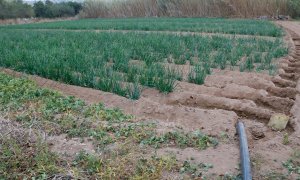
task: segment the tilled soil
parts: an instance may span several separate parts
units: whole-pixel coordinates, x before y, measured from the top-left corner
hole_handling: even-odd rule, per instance
[[[300,25],[292,22],[278,22],[279,25],[284,27],[288,32],[285,38],[289,45],[290,51],[289,56],[282,58],[278,64],[279,68],[277,76],[270,76],[265,74],[240,72],[225,70],[215,72],[206,78],[204,85],[197,85],[184,82],[178,82],[175,92],[168,94],[162,94],[151,88],[143,90],[140,100],[133,101],[117,95],[83,87],[68,85],[43,78],[35,76],[31,76],[40,86],[58,90],[68,95],[72,95],[85,100],[89,103],[95,103],[102,102],[109,107],[119,107],[127,113],[135,115],[138,120],[156,120],[161,126],[162,132],[179,126],[188,131],[201,130],[202,132],[221,138],[225,133],[228,137],[218,145],[215,149],[211,148],[201,151],[197,151],[193,149],[182,149],[170,148],[160,149],[158,153],[161,154],[173,152],[182,160],[193,158],[193,161],[210,163],[214,165],[213,169],[208,170],[207,174],[213,173],[220,175],[227,173],[235,174],[238,173],[239,158],[239,148],[235,125],[238,120],[244,122],[247,132],[251,157],[253,164],[254,179],[264,179],[265,175],[271,172],[287,173],[280,163],[289,159],[294,150],[300,147],[300,81],[298,81],[300,76]],[[284,113],[292,118],[285,131],[279,132],[272,131],[267,125],[270,118],[275,113]],[[282,143],[284,134],[288,133],[290,142],[287,146]],[[4,68],[2,71],[19,76],[23,75]]]

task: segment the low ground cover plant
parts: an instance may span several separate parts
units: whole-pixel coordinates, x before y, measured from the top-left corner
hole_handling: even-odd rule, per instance
[[[135,122],[134,117],[126,114],[118,109],[111,109],[107,108],[102,104],[87,105],[84,101],[68,96],[64,96],[58,92],[47,89],[40,88],[33,82],[26,77],[20,78],[15,78],[6,74],[0,73],[0,117],[8,120],[6,121],[0,119],[0,127],[1,133],[0,140],[1,144],[0,149],[0,178],[8,179],[29,178],[43,179],[52,178],[68,178],[83,179],[81,178],[104,179],[124,178],[133,179],[156,179],[162,177],[163,173],[167,172],[171,173],[178,172],[189,175],[189,171],[180,172],[180,168],[186,165],[177,161],[175,156],[171,154],[170,155],[158,156],[154,153],[155,149],[163,147],[173,147],[182,148],[191,147],[201,150],[218,145],[218,140],[199,131],[193,132],[185,132],[177,130],[172,131],[161,134],[156,134],[156,124],[149,122]],[[54,136],[64,134],[69,138],[88,138],[92,141],[95,148],[95,154],[89,154],[83,151],[78,154],[72,159],[65,159],[58,154],[52,151],[49,145],[45,139],[45,134]]]

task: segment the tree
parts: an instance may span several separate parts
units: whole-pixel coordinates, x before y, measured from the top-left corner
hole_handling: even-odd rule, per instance
[[[41,1],[39,1],[33,4],[35,5],[33,6],[35,15],[37,17],[45,17],[45,14],[46,8],[43,2]]]
[[[8,15],[7,9],[6,5],[7,7],[7,3],[3,0],[0,0],[0,19],[2,19],[6,18],[7,13]]]
[[[74,16],[74,15],[78,14],[82,7],[82,5],[81,3],[71,2],[72,1],[65,3],[66,2],[56,3],[51,2],[53,1],[47,0],[46,1],[44,4],[42,1],[40,1],[34,4],[34,8],[36,17],[54,18],[59,17],[63,17]]]
[[[72,7],[65,3],[59,3],[59,4],[51,6],[50,9],[52,17],[62,17],[73,16],[75,15],[75,11]]]
[[[25,3],[24,4],[22,0],[16,0],[12,2],[12,7],[14,14],[14,15],[17,19],[19,17],[24,18],[28,18],[33,16],[34,14],[32,7],[32,6]]]
[[[79,14],[80,10],[83,8],[82,3],[75,2],[69,1],[67,4],[74,9],[74,12],[75,14]]]
[[[10,18],[25,18],[32,17],[33,15],[33,10],[31,6],[25,3],[24,4],[22,0],[11,0],[13,1],[0,0],[0,17],[1,19]]]

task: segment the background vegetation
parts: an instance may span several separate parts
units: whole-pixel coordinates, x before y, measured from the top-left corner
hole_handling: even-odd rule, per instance
[[[33,6],[23,2],[22,0],[14,0],[10,1],[6,0],[0,0],[0,19],[19,18],[23,18],[40,17],[47,18],[66,17],[70,17],[74,16],[79,13],[79,12],[82,8],[82,4],[81,3],[69,1],[70,2],[53,3],[53,2],[49,0],[45,1],[45,3],[41,1],[36,2]]]
[[[70,1],[68,2],[54,3],[49,0],[48,0],[44,3],[41,1],[35,3],[33,7],[35,14],[36,17],[54,18],[57,17],[71,17],[76,15],[77,14],[78,14],[82,7],[82,4],[80,3]]]
[[[13,1],[0,0],[0,19],[17,18],[28,18],[34,16],[34,12],[31,5],[26,4],[24,3],[20,0],[11,0]]]
[[[290,15],[294,17],[299,16],[299,9],[300,7],[299,0],[130,0],[122,1],[116,0],[111,3],[95,0],[85,0],[84,7],[81,16],[90,18],[105,17],[149,17],[155,16],[160,17],[164,16],[177,17],[235,17],[250,18],[264,16],[274,17],[280,15]]]
[[[42,17],[47,18],[74,16],[80,13],[81,18],[118,17],[198,17],[231,17],[250,18],[263,16],[274,17],[281,15],[289,15],[295,18],[300,17],[300,0],[121,0],[106,1],[100,0],[85,0],[83,4],[70,1],[68,2],[54,3],[50,0],[46,0],[46,2],[38,1],[32,6],[25,3],[21,0],[14,0],[10,1],[6,0],[0,0],[0,19],[15,18]]]
[[[290,11],[292,17],[299,18],[300,18],[300,1],[298,0],[290,0],[288,4],[288,7]]]

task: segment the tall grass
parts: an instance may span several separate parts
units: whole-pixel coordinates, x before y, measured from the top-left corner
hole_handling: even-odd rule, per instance
[[[175,17],[241,17],[245,18],[261,16],[275,16],[279,14],[289,14],[288,5],[289,0],[122,0],[108,1],[94,0],[86,0],[84,4],[84,8],[80,15],[85,18],[110,17],[151,17],[155,16],[160,17],[164,16]]]

